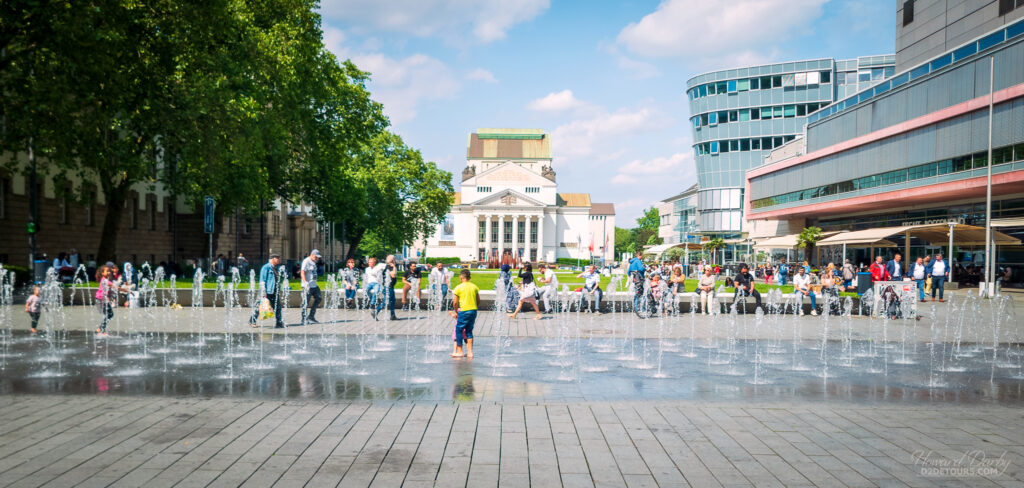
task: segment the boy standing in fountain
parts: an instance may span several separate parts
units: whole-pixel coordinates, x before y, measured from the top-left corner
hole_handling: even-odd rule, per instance
[[[453,289],[453,307],[455,311],[451,312],[451,316],[457,318],[455,339],[456,347],[455,352],[450,356],[473,358],[473,328],[475,324],[479,299],[479,288],[470,281],[471,275],[469,269],[462,269],[460,273],[460,284]],[[463,354],[463,342],[465,338],[465,352]]]
[[[283,318],[281,313],[282,307],[279,298],[279,277],[277,269],[280,263],[280,255],[275,253],[270,255],[269,261],[261,268],[259,285],[263,292],[264,298],[268,300],[273,308],[276,322],[275,328],[284,328]],[[249,322],[251,327],[257,327],[257,320],[259,316],[259,305],[258,303]]]
[[[305,298],[302,309],[302,324],[309,322],[315,324],[319,323],[314,316],[322,300],[320,291],[317,281],[317,274],[318,268],[317,263],[322,254],[317,249],[313,249],[307,258],[302,261],[300,271],[302,283],[302,287],[305,293]],[[312,303],[307,315],[307,308],[311,301]]]

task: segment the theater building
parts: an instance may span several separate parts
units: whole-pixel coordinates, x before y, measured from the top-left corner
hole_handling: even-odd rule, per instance
[[[450,212],[425,244],[424,252],[431,257],[456,257],[465,262],[504,263],[528,261],[535,262],[554,262],[560,259],[579,259],[614,260],[614,206],[609,203],[593,203],[588,193],[563,193],[559,191],[553,160],[551,136],[540,129],[508,129],[484,128],[470,134],[467,147],[467,165],[463,171]]]

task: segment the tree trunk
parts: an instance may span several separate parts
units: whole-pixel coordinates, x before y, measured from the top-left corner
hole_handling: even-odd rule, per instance
[[[365,229],[347,229],[346,236],[348,242],[346,243],[347,247],[344,260],[350,259],[354,259],[358,260],[357,251],[358,253],[358,246],[365,232]]]
[[[127,182],[123,181],[115,185],[110,186],[109,190],[105,190],[106,209],[99,246],[96,254],[98,263],[112,261],[116,263],[117,257],[117,246],[120,223],[129,186]]]

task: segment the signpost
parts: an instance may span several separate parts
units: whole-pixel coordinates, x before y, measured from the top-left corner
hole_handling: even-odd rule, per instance
[[[214,231],[214,214],[215,204],[213,196],[206,196],[204,199],[204,232],[208,234],[209,250],[209,257],[208,266],[212,266],[213,255],[212,239]]]

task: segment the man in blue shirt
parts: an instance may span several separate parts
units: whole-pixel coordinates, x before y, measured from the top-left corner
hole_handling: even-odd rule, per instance
[[[637,251],[634,258],[631,259],[627,271],[628,276],[632,279],[635,291],[633,303],[635,309],[639,308],[640,302],[644,287],[644,282],[645,266],[642,259],[642,251]]]
[[[275,328],[284,328],[284,324],[282,314],[282,306],[279,295],[280,279],[277,268],[280,263],[280,256],[277,254],[271,254],[268,262],[261,269],[259,275],[259,285],[263,295],[271,304],[274,310],[276,324]],[[249,323],[251,327],[257,327],[257,320],[259,316],[259,304],[258,302]]]

